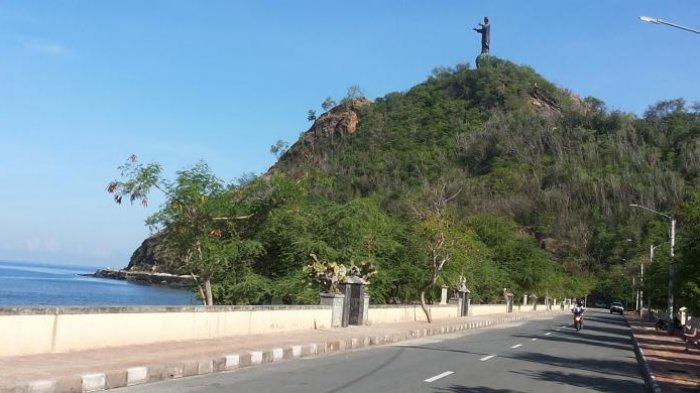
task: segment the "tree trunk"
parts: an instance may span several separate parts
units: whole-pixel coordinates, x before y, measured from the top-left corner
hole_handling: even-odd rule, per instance
[[[439,272],[433,271],[431,279],[421,290],[420,298],[421,302],[421,306],[425,314],[428,323],[432,323],[432,318],[430,310],[426,303],[425,296],[426,292],[432,288],[436,284]]]
[[[204,306],[207,306],[207,299],[202,285],[199,281],[196,275],[194,275],[191,271],[190,274],[192,277],[197,286],[198,291],[201,298]]]
[[[207,302],[204,290],[202,285],[200,284],[198,284],[198,291],[201,298],[204,306],[207,306]]]
[[[211,283],[209,278],[206,278],[204,282],[205,289],[206,295],[206,305],[209,306],[213,306],[213,298],[212,294]]]
[[[428,323],[432,323],[432,319],[430,311],[426,304],[425,297],[426,290],[430,288],[428,288],[422,290],[420,296],[421,305],[422,309],[426,316],[427,321]]]

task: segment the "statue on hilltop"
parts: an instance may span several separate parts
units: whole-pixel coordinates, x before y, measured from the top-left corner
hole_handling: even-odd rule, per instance
[[[476,59],[476,65],[478,69],[483,65],[487,63],[489,59],[490,41],[490,25],[488,17],[484,17],[483,23],[479,23],[479,27],[474,28],[473,30],[481,34],[481,51],[480,55]]]
[[[490,46],[490,26],[488,17],[484,17],[483,23],[479,23],[479,27],[472,29],[481,34],[481,55],[488,55]]]

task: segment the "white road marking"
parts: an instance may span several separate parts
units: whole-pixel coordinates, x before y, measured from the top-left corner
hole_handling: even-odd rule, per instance
[[[513,349],[514,349],[522,346],[523,345],[519,343],[519,344],[514,345],[510,348]]]
[[[479,360],[481,361],[486,361],[490,359],[495,357],[496,356],[494,353],[493,355],[489,355],[484,357]]]
[[[425,380],[423,381],[428,383],[433,382],[437,380],[452,374],[455,373],[452,371],[447,371],[432,377]]]
[[[548,332],[544,334],[547,336],[551,335],[551,332]]]
[[[535,341],[538,339],[536,338],[532,338],[531,341]]]

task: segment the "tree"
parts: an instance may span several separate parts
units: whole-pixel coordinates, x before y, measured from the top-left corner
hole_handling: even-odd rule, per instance
[[[336,102],[329,96],[323,101],[322,105],[322,109],[326,112],[330,110],[334,107],[336,106]]]
[[[311,109],[309,109],[307,113],[307,120],[311,122],[311,121],[315,121],[317,117],[316,112],[315,110]]]
[[[351,85],[347,90],[346,96],[342,99],[341,104],[346,105],[352,101],[355,100],[365,98],[365,94],[363,90],[357,85]]]
[[[289,147],[288,143],[283,140],[279,139],[275,144],[271,146],[269,150],[271,154],[275,155],[276,158],[280,158],[287,151]]]
[[[421,307],[426,316],[427,321],[432,324],[432,316],[426,302],[426,293],[436,285],[445,265],[452,259],[451,250],[454,241],[449,234],[450,222],[443,217],[430,213],[428,217],[425,217],[418,229],[418,233],[427,252],[427,257],[424,263],[428,270],[428,279],[422,286],[420,292],[420,299]]]
[[[426,183],[423,191],[428,198],[428,206],[422,206],[414,205],[414,212],[422,219],[417,228],[416,234],[426,251],[424,263],[428,271],[428,278],[421,288],[420,293],[421,307],[426,316],[428,323],[432,323],[432,316],[426,302],[426,293],[434,287],[442,273],[445,266],[452,258],[455,241],[451,221],[444,211],[450,201],[457,197],[461,190],[456,191],[453,195],[447,195],[448,184],[444,182],[441,186],[433,187]]]
[[[358,86],[360,85],[353,85],[348,88],[346,96],[346,99],[351,100],[357,99],[366,97],[364,91]]]
[[[158,164],[141,164],[133,154],[125,164],[119,167],[123,180],[110,182],[107,189],[117,203],[121,203],[124,197],[128,197],[131,202],[140,201],[145,207],[151,189],[155,188],[163,192],[166,197],[166,202],[160,210],[147,219],[147,223],[153,230],[162,231],[163,245],[172,262],[171,270],[183,272],[192,275],[205,305],[213,306],[212,280],[220,276],[234,265],[246,263],[263,252],[262,246],[257,242],[245,238],[240,224],[251,217],[240,193],[222,184],[220,180],[214,176],[206,164],[199,163],[190,169],[179,171],[175,181],[171,183],[162,177],[162,167]]]
[[[678,269],[678,285],[677,289],[679,297],[679,305],[688,307],[694,316],[700,313],[700,192],[695,191],[688,199],[688,200],[680,210],[680,225],[679,258],[677,259]]]

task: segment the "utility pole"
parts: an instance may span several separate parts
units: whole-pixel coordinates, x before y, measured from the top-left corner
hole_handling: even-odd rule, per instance
[[[639,312],[639,289],[637,286],[636,282],[636,278],[634,275],[632,278],[632,286],[635,290],[635,311]]]

